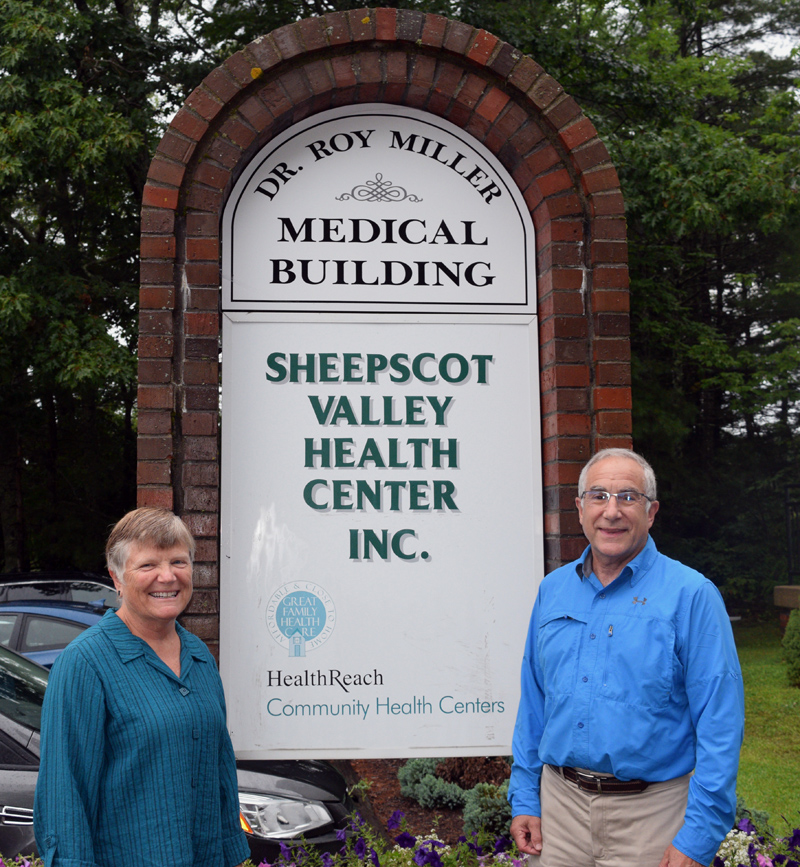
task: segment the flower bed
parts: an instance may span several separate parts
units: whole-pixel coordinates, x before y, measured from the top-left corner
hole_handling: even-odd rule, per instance
[[[795,829],[791,836],[780,838],[768,833],[760,834],[749,818],[743,818],[734,829],[727,834],[713,862],[712,867],[800,867],[800,829]]]

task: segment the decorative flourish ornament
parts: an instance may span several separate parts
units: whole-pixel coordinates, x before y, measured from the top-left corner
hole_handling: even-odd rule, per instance
[[[355,186],[349,193],[344,193],[335,199],[339,201],[345,201],[351,199],[361,202],[396,202],[407,201],[415,203],[424,201],[415,195],[409,193],[402,187],[393,185],[391,181],[385,180],[381,172],[377,172],[374,180],[367,180],[364,184]]]

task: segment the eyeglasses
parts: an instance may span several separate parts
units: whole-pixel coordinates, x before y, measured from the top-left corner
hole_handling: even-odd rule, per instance
[[[653,501],[644,494],[636,491],[624,491],[617,493],[613,493],[603,490],[589,490],[583,492],[580,496],[585,502],[591,505],[600,505],[604,506],[609,502],[611,497],[616,497],[618,508],[630,508],[644,501],[648,503]]]

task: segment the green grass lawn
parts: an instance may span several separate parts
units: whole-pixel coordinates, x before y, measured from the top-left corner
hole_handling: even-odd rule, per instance
[[[800,689],[788,684],[785,664],[782,659],[781,632],[776,619],[768,623],[734,624],[734,631],[744,679],[746,713],[745,736],[741,756],[738,784],[738,792],[750,808],[766,811],[776,832],[785,833],[788,827],[780,817],[785,817],[791,829],[800,827]]]

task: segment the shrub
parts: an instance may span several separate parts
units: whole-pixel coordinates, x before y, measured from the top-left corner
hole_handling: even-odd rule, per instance
[[[794,686],[800,687],[800,609],[794,609],[791,613],[787,624],[782,642],[784,653],[788,668],[788,674],[789,682]]]
[[[464,831],[466,835],[476,832],[483,831],[497,835],[507,834],[511,819],[511,809],[507,799],[508,789],[508,780],[501,785],[497,786],[489,783],[480,783],[466,793],[464,811]]]
[[[436,767],[442,760],[438,758],[419,758],[415,759],[411,759],[398,770],[398,778],[401,788],[401,794],[405,797],[416,799],[416,791],[417,787],[423,778],[428,775],[434,775]]]
[[[416,786],[415,799],[426,809],[444,808],[449,809],[462,809],[465,804],[465,792],[458,784],[445,781],[428,773]]]

